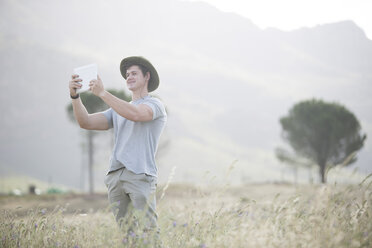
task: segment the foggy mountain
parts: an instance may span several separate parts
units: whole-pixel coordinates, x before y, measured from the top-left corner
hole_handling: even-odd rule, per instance
[[[84,139],[78,126],[67,119],[66,107],[69,102],[68,83],[73,68],[94,62],[98,64],[100,75],[106,88],[127,88],[119,72],[119,65],[122,58],[133,55],[144,55],[157,67],[161,82],[155,94],[161,97],[169,110],[168,126],[162,138],[170,143],[158,158],[160,182],[165,182],[172,167],[177,166],[174,181],[197,182],[211,180],[211,174],[223,181],[228,167],[233,161],[238,160],[230,178],[235,183],[279,180],[284,167],[274,157],[274,147],[283,146],[280,134],[279,118],[287,114],[290,107],[298,101],[314,97],[339,102],[355,113],[368,137],[355,165],[363,172],[372,172],[372,156],[371,149],[372,119],[371,115],[372,43],[360,28],[350,21],[322,25],[285,32],[273,28],[261,30],[251,21],[235,14],[222,12],[205,3],[173,0],[77,1],[17,1],[3,0],[0,4],[0,69],[0,94],[2,119],[0,133],[0,175],[20,174],[77,187],[81,184],[81,164],[86,162],[81,153]],[[102,182],[110,154],[110,143],[108,135],[103,132],[96,140],[97,149],[95,169],[95,175],[98,187],[102,187]]]

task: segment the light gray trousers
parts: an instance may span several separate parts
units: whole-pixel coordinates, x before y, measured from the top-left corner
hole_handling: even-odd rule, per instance
[[[145,224],[144,228],[155,229],[157,226],[156,201],[156,192],[157,178],[155,177],[144,174],[136,174],[124,168],[123,168],[107,174],[104,181],[108,189],[108,198],[117,222],[121,225],[123,225],[123,221],[128,213],[128,212],[140,210],[139,213],[141,213],[144,218]]]

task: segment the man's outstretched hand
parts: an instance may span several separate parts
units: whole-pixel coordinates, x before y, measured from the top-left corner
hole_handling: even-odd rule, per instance
[[[90,91],[95,95],[99,97],[103,96],[103,95],[105,92],[103,84],[101,79],[98,74],[97,76],[97,80],[91,80],[89,84],[90,88]]]
[[[73,97],[77,95],[76,90],[81,88],[82,86],[82,84],[80,82],[83,80],[81,79],[80,79],[78,75],[75,74],[71,76],[71,80],[72,79],[69,83],[70,95]]]

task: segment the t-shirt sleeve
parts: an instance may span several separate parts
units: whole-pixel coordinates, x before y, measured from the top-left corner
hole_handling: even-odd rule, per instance
[[[108,121],[109,127],[110,128],[114,127],[113,126],[113,113],[112,108],[110,108],[102,112]]]
[[[158,118],[166,116],[166,113],[165,108],[161,101],[155,98],[150,101],[147,101],[142,104],[146,104],[147,105],[152,109],[153,113],[153,120],[157,119]]]

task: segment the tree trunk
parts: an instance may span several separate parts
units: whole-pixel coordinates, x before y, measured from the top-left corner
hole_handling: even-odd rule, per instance
[[[88,171],[89,177],[89,193],[92,194],[93,194],[94,190],[93,169],[93,137],[94,133],[92,131],[88,131],[88,167],[89,173]]]
[[[320,169],[321,183],[326,184],[326,175],[325,173],[326,169],[326,165],[325,163],[321,163],[320,165],[319,163]]]

